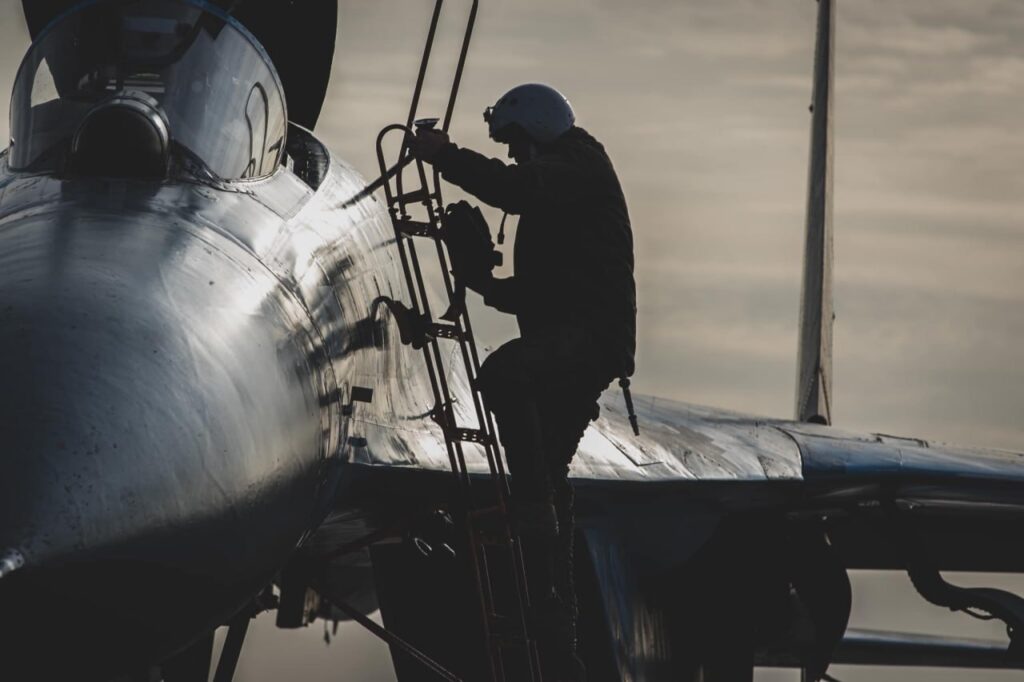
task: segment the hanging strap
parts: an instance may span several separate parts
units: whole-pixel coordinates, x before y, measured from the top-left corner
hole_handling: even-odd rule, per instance
[[[506,211],[503,215],[500,225],[499,230],[497,237],[497,245],[503,245],[505,241],[505,226],[508,214]]]
[[[624,376],[620,378],[618,383],[622,390],[627,410],[628,419],[633,431],[634,435],[639,436],[640,432],[638,423],[638,419],[634,409],[630,388],[631,383],[629,378]]]

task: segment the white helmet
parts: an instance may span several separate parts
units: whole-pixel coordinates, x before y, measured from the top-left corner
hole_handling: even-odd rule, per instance
[[[501,97],[493,107],[488,107],[484,113],[484,119],[488,123],[490,138],[500,142],[504,142],[502,131],[510,125],[517,124],[537,143],[546,144],[552,142],[572,127],[575,122],[575,115],[569,102],[561,93],[549,86],[541,84],[524,84],[513,88]]]

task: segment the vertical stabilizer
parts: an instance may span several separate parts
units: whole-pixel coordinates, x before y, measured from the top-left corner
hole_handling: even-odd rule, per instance
[[[796,419],[824,423],[832,423],[832,338],[833,316],[832,281],[833,247],[832,228],[833,150],[833,64],[835,23],[834,10],[835,0],[818,0],[819,8],[815,56],[809,174],[804,263],[801,299],[797,377]]]

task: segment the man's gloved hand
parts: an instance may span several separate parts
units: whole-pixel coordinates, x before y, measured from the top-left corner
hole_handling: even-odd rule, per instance
[[[442,147],[450,141],[449,135],[445,132],[424,127],[417,130],[415,136],[409,136],[407,139],[409,148],[414,157],[422,161],[431,163]]]
[[[491,279],[491,272],[496,265],[500,264],[501,256],[495,249],[487,223],[480,210],[464,201],[461,201],[448,206],[442,218],[442,229],[441,234],[450,254],[454,275],[470,288],[475,289]]]
[[[501,254],[495,251],[489,228],[479,208],[475,207],[463,200],[448,206],[442,217],[441,237],[446,245],[451,260],[452,270],[455,280],[455,289],[452,306],[442,318],[453,321],[463,309],[466,287],[478,291],[486,290],[491,283],[493,268],[501,262]]]

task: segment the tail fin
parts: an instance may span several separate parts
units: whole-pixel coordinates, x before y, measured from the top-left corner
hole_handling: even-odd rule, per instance
[[[806,231],[800,317],[796,405],[796,419],[829,424],[832,420],[832,333],[833,321],[832,278],[833,248],[832,227],[833,151],[833,62],[835,25],[834,0],[818,0],[819,8],[815,57]]]

